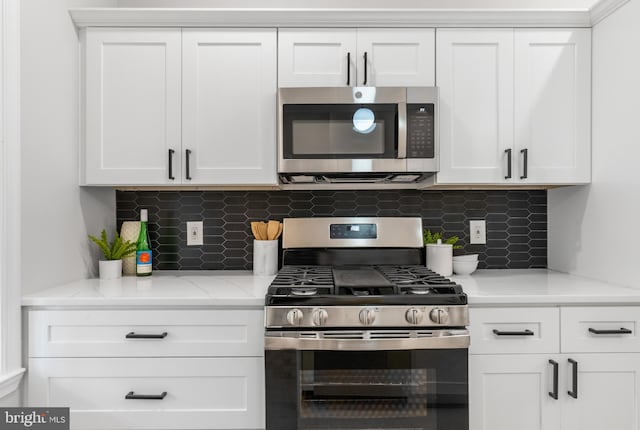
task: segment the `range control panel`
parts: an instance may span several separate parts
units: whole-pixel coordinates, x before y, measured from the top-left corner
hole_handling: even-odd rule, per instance
[[[330,239],[377,239],[377,224],[330,224]]]
[[[434,116],[435,106],[431,103],[423,104],[407,104],[407,158],[434,158],[435,154],[435,114]]]

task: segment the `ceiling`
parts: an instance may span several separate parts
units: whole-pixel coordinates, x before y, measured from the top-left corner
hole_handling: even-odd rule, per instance
[[[556,10],[587,10],[600,0],[117,0],[117,6],[136,8],[142,7],[165,8],[294,8],[298,9],[311,8],[391,8],[396,9],[400,8],[471,9],[509,9],[520,10],[533,9]]]

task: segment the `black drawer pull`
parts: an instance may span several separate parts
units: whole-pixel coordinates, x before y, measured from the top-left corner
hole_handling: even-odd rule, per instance
[[[493,329],[493,333],[497,336],[533,336],[534,332],[528,329],[526,329],[523,331],[502,331],[495,329]]]
[[[173,154],[176,152],[172,149],[168,149],[168,177],[170,180],[174,180],[175,178],[173,175]]]
[[[602,330],[591,328],[589,328],[588,331],[594,334],[600,335],[615,334],[632,334],[632,330],[624,328],[621,328],[617,330]]]
[[[549,362],[553,367],[553,391],[549,392],[549,396],[556,400],[558,400],[558,383],[559,363],[554,360],[550,359]]]
[[[161,339],[165,338],[168,334],[167,332],[164,332],[160,334],[138,334],[134,332],[130,332],[124,336],[128,339]]]
[[[578,398],[578,362],[572,359],[568,359],[568,361],[572,366],[572,391],[568,391],[568,395],[576,399]]]
[[[507,155],[507,175],[503,178],[506,179],[510,179],[512,176],[512,149],[510,148],[504,151]]]
[[[131,391],[130,392],[126,394],[125,399],[144,400],[162,400],[166,397],[167,393],[166,391],[165,391],[158,395],[139,394],[135,394],[133,393],[135,392]]]

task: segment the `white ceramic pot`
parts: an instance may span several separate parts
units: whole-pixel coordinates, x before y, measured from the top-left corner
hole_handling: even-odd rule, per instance
[[[427,268],[443,276],[452,276],[452,268],[453,246],[450,244],[426,244],[426,264]]]
[[[274,275],[277,273],[278,257],[278,240],[254,240],[253,245],[253,271],[254,275]]]
[[[99,260],[99,276],[101,280],[117,279],[121,278],[122,274],[122,260]]]

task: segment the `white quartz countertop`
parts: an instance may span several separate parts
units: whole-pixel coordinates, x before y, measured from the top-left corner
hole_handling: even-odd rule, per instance
[[[525,305],[587,305],[608,304],[623,305],[640,304],[640,287],[628,287],[611,284],[582,277],[545,269],[519,269],[497,270],[479,270],[468,276],[452,276],[451,279],[459,283],[468,296],[469,306],[508,305],[512,306]]]
[[[253,276],[250,271],[204,271],[202,272],[173,272],[169,274],[159,273],[146,278],[126,277],[115,280],[102,281],[98,279],[86,279],[51,288],[22,297],[22,306],[173,306],[213,306],[264,307],[266,290],[275,276]]]
[[[82,280],[51,288],[23,297],[22,306],[80,306],[84,307],[99,306],[159,306],[163,307],[196,306],[262,307],[267,288],[274,276],[254,276],[248,271],[210,271],[206,272],[184,272],[156,273],[148,278],[124,277],[118,280],[102,281],[95,279]],[[467,294],[470,306],[482,306],[503,305],[507,306],[640,304],[640,288],[619,286],[544,269],[522,269],[518,270],[480,270],[469,276],[451,276],[453,280],[459,283]]]

